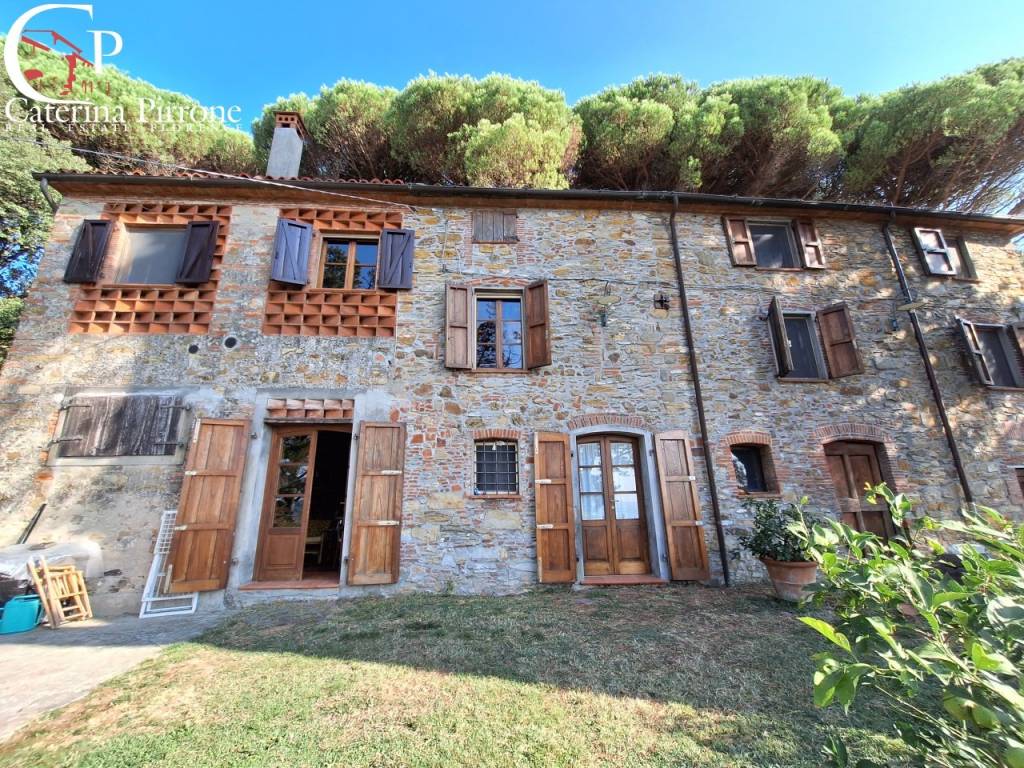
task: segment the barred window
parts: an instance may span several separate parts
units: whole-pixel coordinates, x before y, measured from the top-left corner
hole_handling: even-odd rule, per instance
[[[510,441],[476,441],[476,476],[473,495],[512,495],[519,494],[517,443]]]

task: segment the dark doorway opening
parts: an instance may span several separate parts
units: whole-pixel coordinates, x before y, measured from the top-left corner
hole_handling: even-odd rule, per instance
[[[317,435],[316,450],[309,517],[306,533],[303,567],[303,578],[323,579],[337,577],[340,572],[341,544],[344,527],[349,454],[351,435],[347,432],[319,431]]]

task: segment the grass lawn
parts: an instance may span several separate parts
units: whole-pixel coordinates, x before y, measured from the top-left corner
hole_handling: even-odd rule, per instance
[[[516,597],[413,596],[342,603],[280,603],[244,610],[197,641],[179,645],[24,730],[0,748],[0,766],[118,766],[526,766],[821,767],[819,751],[829,727],[839,727],[860,754],[890,765],[903,764],[883,714],[865,702],[846,719],[839,711],[817,711],[811,702],[812,653],[823,647],[813,632],[796,621],[796,613],[761,586],[730,590],[673,586],[604,589],[581,592],[547,589]]]

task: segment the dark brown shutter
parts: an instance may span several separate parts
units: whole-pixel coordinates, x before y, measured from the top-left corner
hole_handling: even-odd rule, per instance
[[[666,525],[671,575],[672,580],[706,580],[710,576],[706,543],[703,532],[704,523],[701,519],[691,452],[688,438],[685,432],[676,430],[655,434],[655,449],[663,511]]]
[[[829,369],[831,373],[831,378],[838,378],[863,373],[863,369],[856,343],[851,315],[848,306],[843,302],[818,311],[817,316]]]
[[[169,569],[169,593],[182,593],[223,589],[227,584],[241,484],[249,438],[249,421],[245,419],[203,419],[196,423],[186,461],[175,528],[168,557]]]
[[[536,542],[538,577],[541,583],[559,583],[572,582],[576,580],[575,524],[571,475],[571,462],[568,435],[563,433],[536,432],[534,444]]]
[[[813,220],[798,220],[793,222],[793,227],[804,267],[814,269],[822,269],[826,267],[822,243]]]
[[[81,227],[63,278],[65,283],[95,283],[99,278],[112,226],[111,221],[99,220],[84,220]]]
[[[512,243],[517,242],[516,226],[517,212],[513,209],[506,209],[502,210],[481,210],[473,212],[473,242],[478,243]]]
[[[530,284],[526,287],[524,293],[525,353],[526,368],[531,369],[551,364],[551,345],[550,347],[548,288],[547,281],[541,280]]]
[[[971,363],[980,382],[987,386],[992,386],[994,382],[987,364],[973,323],[956,317],[957,324]]]
[[[396,583],[399,576],[400,546],[406,429],[405,424],[386,422],[360,422],[358,439],[358,454],[349,556],[348,584],[358,585]]]
[[[932,275],[956,275],[956,270],[948,246],[940,229],[913,227],[913,239],[925,273]],[[934,242],[928,241],[934,238]]]
[[[756,258],[752,236],[746,218],[737,218],[723,217],[722,221],[726,236],[732,263],[737,266],[756,266]]]
[[[1020,373],[1014,377],[1018,382],[1024,381],[1024,322],[1017,322],[1007,326],[1007,331],[1014,344],[1015,349],[1013,350],[1016,354],[1011,357],[1011,364],[1016,362],[1016,370]]]
[[[271,278],[274,280],[295,285],[305,285],[308,280],[308,263],[313,229],[311,225],[283,218],[279,218],[275,240]]]
[[[382,289],[408,290],[412,288],[413,267],[415,244],[415,231],[410,229],[386,229],[381,232],[379,250],[378,287]]]
[[[446,299],[445,364],[447,368],[464,369],[472,368],[475,352],[471,347],[470,323],[472,299],[472,288],[464,285],[450,284],[446,286]]]
[[[957,236],[954,247],[959,260],[958,277],[971,280],[977,279],[977,274],[975,265],[966,240],[963,236]]]
[[[214,253],[216,248],[219,223],[215,221],[189,222],[186,233],[184,257],[176,279],[177,283],[196,285],[209,281],[211,275]]]
[[[767,319],[770,327],[778,374],[781,378],[793,370],[793,363],[788,336],[785,323],[785,316],[778,298],[773,296],[767,315]]]

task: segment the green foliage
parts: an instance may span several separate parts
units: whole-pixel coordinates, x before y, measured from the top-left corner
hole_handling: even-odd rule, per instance
[[[748,500],[743,504],[748,514],[752,513],[754,517],[754,524],[751,532],[742,534],[739,538],[741,545],[757,557],[771,559],[784,562],[806,562],[810,560],[807,551],[806,537],[802,536],[795,530],[795,526],[804,524],[805,517],[803,509],[808,499],[804,497],[799,502],[782,505],[776,500]]]
[[[357,81],[342,80],[329,88],[323,87],[303,118],[312,139],[310,153],[317,175],[332,178],[384,179],[402,176],[392,158],[389,136],[385,126],[385,118],[397,94],[397,90]]]
[[[23,300],[19,298],[0,298],[0,369],[3,366],[23,309]]]
[[[872,689],[888,702],[900,737],[914,750],[919,765],[949,768],[1018,768],[1024,765],[1024,697],[1021,693],[1024,646],[1024,529],[989,509],[982,508],[964,513],[959,521],[934,521],[925,517],[918,525],[924,539],[916,548],[895,540],[885,543],[872,534],[856,532],[837,521],[796,528],[824,577],[812,599],[833,606],[836,618],[832,624],[811,616],[800,619],[830,641],[831,648],[815,657],[819,665],[814,677],[814,701],[820,707],[838,704],[848,710],[861,687]],[[884,498],[897,524],[910,512],[910,502],[882,485],[870,490],[869,498]],[[844,747],[835,742],[825,751],[834,766],[852,765]],[[935,536],[956,536],[964,542],[955,558]]]

